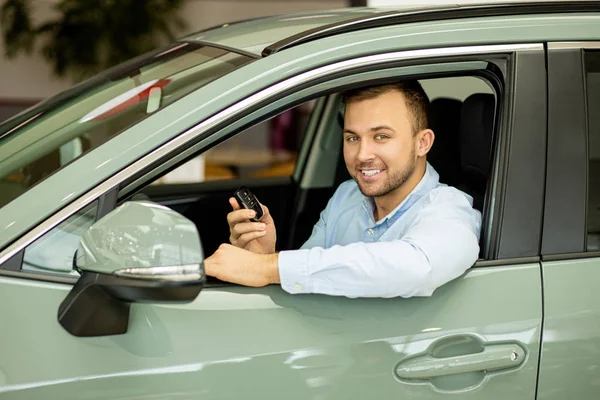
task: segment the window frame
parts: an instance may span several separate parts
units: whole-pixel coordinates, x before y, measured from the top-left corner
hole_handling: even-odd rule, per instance
[[[271,108],[272,103],[285,97],[288,93],[275,97],[273,101],[251,110],[238,119],[232,119],[212,135],[181,152],[179,156],[184,159],[186,151],[188,158],[212,147],[243,130],[247,125],[239,122],[246,117],[253,116],[249,125],[268,118],[309,99],[337,92],[348,85],[332,86],[334,79],[370,71],[376,73],[384,68],[432,65],[441,63],[479,61],[493,62],[504,75],[504,86],[494,88],[498,96],[500,116],[495,122],[491,174],[486,199],[492,191],[499,195],[497,201],[487,205],[483,217],[489,217],[482,229],[486,251],[477,265],[506,265],[539,260],[543,211],[543,203],[546,163],[545,153],[538,150],[546,147],[546,126],[531,123],[532,117],[537,115],[539,119],[546,120],[546,95],[545,52],[542,44],[530,44],[524,48],[513,51],[484,52],[471,54],[453,54],[428,57],[401,58],[386,63],[384,67],[376,63],[370,66],[355,67],[343,73],[337,73],[330,77],[319,76],[316,82],[308,82],[289,91],[296,93],[306,90],[313,94]],[[534,222],[523,227],[521,214],[534,215]],[[529,170],[535,179],[523,178],[522,170]],[[458,75],[468,75],[467,70],[452,71]],[[321,90],[314,90],[320,85],[328,88]],[[501,46],[482,46],[486,48],[495,47],[501,50]],[[379,77],[383,82],[391,77]],[[430,50],[417,50],[418,54]],[[417,77],[427,75],[420,72]]]
[[[500,82],[490,71],[465,68],[461,69],[455,65],[486,64],[494,63],[498,74],[511,75],[506,69],[508,62],[504,59],[493,59],[498,55],[490,54],[481,54],[475,59],[468,57],[441,57],[431,61],[420,59],[407,61],[401,60],[396,64],[383,68],[352,70],[333,79],[320,81],[315,84],[297,88],[295,93],[306,91],[306,96],[286,101],[286,97],[276,99],[275,104],[270,103],[235,120],[210,136],[204,143],[200,142],[170,157],[177,162],[169,161],[160,163],[154,170],[163,170],[161,174],[173,169],[230,138],[245,131],[249,127],[262,122],[282,112],[312,99],[324,97],[330,99],[332,95],[359,83],[370,82],[387,82],[399,79],[395,76],[381,71],[397,71],[431,67],[426,72],[402,73],[402,77],[408,79],[412,78],[425,79],[434,77],[477,76],[487,81],[493,88],[497,100],[496,111],[502,108],[511,109],[512,98],[504,97],[504,85],[509,85],[509,78],[504,78],[504,82]],[[488,205],[483,213],[482,232],[485,252],[483,262],[491,262],[494,256],[494,248],[484,243],[486,238],[489,243],[496,243],[496,234],[492,233],[493,228],[500,229],[501,223],[495,222],[493,216],[502,216],[504,210],[497,205]],[[294,178],[304,189],[322,187],[323,181],[333,180],[335,168],[331,170],[331,176],[319,169],[318,178],[319,183],[315,183],[310,171],[315,169],[315,156],[302,161],[307,165],[303,176],[294,173]],[[499,173],[494,173],[499,159],[504,157],[495,155],[510,143],[510,131],[504,135],[504,145],[498,141],[501,121],[496,117],[493,136],[489,185]],[[122,202],[126,197],[147,186],[139,180],[152,181],[156,176],[149,178],[144,176],[153,173],[151,168],[136,180],[121,188],[122,192],[119,196]],[[316,149],[323,151],[324,146],[317,137],[314,142],[302,145],[311,145],[313,153]],[[334,84],[356,75],[361,76],[350,83]],[[334,116],[330,115],[320,121],[320,125],[327,125]],[[492,190],[496,190],[496,185],[490,185],[487,190],[486,199]],[[531,256],[519,254],[509,258],[517,258]],[[168,162],[174,163],[163,171]],[[539,244],[535,243],[536,256]],[[539,232],[536,232],[536,240],[539,240]],[[193,184],[196,188],[204,183]],[[542,210],[540,201],[538,210]],[[501,196],[505,193],[499,190]],[[206,182],[210,185],[215,182]]]
[[[501,133],[493,160],[493,191],[499,195],[493,205],[495,217],[490,230],[491,239],[490,258],[483,263],[504,265],[520,262],[539,255],[540,228],[533,226],[525,233],[514,229],[519,217],[505,211],[523,201],[523,190],[531,201],[525,202],[530,211],[538,209],[541,220],[542,196],[538,194],[543,186],[543,175],[537,185],[524,185],[530,182],[515,182],[514,176],[519,173],[515,165],[523,166],[514,150],[520,148],[540,162],[537,169],[545,170],[545,157],[535,158],[540,140],[540,131],[545,132],[545,127],[533,130],[537,135],[524,135],[533,128],[525,122],[523,117],[516,119],[514,114],[531,114],[531,105],[522,99],[523,107],[514,107],[514,99],[520,91],[519,86],[537,85],[546,78],[540,75],[540,58],[543,67],[544,51],[541,43],[526,44],[486,45],[403,51],[360,57],[328,65],[302,73],[256,93],[201,122],[114,175],[110,178],[50,217],[13,243],[0,254],[0,275],[4,275],[3,264],[27,246],[78,210],[91,202],[132,184],[175,154],[190,151],[188,155],[208,148],[226,138],[215,134],[244,116],[250,115],[276,100],[307,87],[311,87],[367,66],[383,68],[393,62],[406,65],[413,63],[430,64],[451,58],[485,60],[498,57],[501,65],[509,57],[516,59],[506,64],[508,69],[505,78],[505,95],[501,104],[502,120],[497,122],[496,132]],[[525,251],[513,248],[516,239],[530,236],[535,248]],[[500,239],[507,235],[518,236],[510,241]],[[529,85],[517,85],[514,81],[530,81]],[[545,102],[545,95],[541,100],[533,98],[533,103]],[[522,134],[514,135],[515,130]]]

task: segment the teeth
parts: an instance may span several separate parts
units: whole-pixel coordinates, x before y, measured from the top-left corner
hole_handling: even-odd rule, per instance
[[[362,170],[362,173],[367,176],[372,176],[380,172],[382,170]]]

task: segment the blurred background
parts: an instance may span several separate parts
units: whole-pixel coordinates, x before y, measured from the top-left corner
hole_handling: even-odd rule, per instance
[[[155,37],[154,44],[159,45],[169,41],[168,36],[163,34],[161,23],[168,24],[173,38],[228,22],[268,15],[361,6],[427,5],[445,3],[481,3],[487,0],[276,0],[45,0],[0,0],[2,7],[0,22],[3,37],[0,46],[0,121],[27,107],[68,88],[86,76],[86,71],[77,67],[77,62],[90,56],[85,52],[91,49],[90,43],[102,42],[103,46],[110,46],[110,38],[138,37],[142,34],[149,34]],[[61,62],[76,66],[56,74],[56,60],[61,50],[68,55]],[[135,46],[112,64],[154,47],[151,43],[144,46]],[[113,16],[114,25],[106,25],[105,13]],[[41,28],[43,30],[30,35],[26,32]],[[69,52],[68,47],[77,49]],[[93,57],[87,61],[96,61]]]
[[[354,5],[364,5],[367,1],[329,0],[182,0],[177,1],[131,0],[112,1],[100,0],[40,0],[28,1],[0,0],[2,7],[2,18],[0,22],[4,39],[0,44],[0,121],[23,109],[70,87],[82,78],[82,70],[68,70],[62,75],[56,74],[54,62],[43,50],[49,41],[56,40],[55,50],[69,46],[77,47],[79,51],[77,55],[70,53],[72,59],[86,57],[84,47],[78,44],[83,41],[94,42],[104,36],[118,37],[124,35],[135,36],[136,28],[131,26],[163,18],[170,24],[173,36],[177,37],[224,23],[261,16],[306,11],[348,7]],[[64,36],[68,33],[70,37],[64,37],[48,30],[37,34],[31,48],[27,49],[27,37],[25,18],[19,15],[24,9],[29,17],[29,28],[32,30],[50,23],[63,23]],[[96,30],[101,28],[105,12],[122,14],[115,17],[115,26],[104,26],[104,30],[111,27],[115,32],[104,32]],[[159,45],[169,41],[162,33],[158,24],[151,25],[152,31],[148,32],[156,37],[155,43]],[[140,3],[147,17],[141,21],[128,12],[125,3],[133,3],[130,9],[139,8]],[[11,27],[14,32],[21,30],[20,34],[7,37],[6,33]],[[12,55],[6,52],[11,45],[19,48]],[[66,62],[77,62],[67,58]],[[134,15],[141,16],[139,10]]]
[[[479,3],[492,0],[232,0],[0,0],[0,28],[2,36],[0,43],[0,123],[51,96],[55,95],[109,67],[172,42],[175,38],[230,22],[263,16],[366,6],[426,6],[434,4]],[[155,184],[185,183],[212,180],[276,176],[290,176],[293,172],[307,122],[314,105],[313,101],[282,113],[243,132],[159,179]],[[19,170],[3,178],[20,186],[33,184],[61,165],[66,164],[91,148],[85,137],[94,135],[85,133],[57,149],[50,149],[36,163],[36,170],[42,171],[37,179],[28,179],[29,174]],[[122,120],[122,129],[126,129],[133,108],[124,107],[110,119]],[[103,136],[96,132],[95,137]]]

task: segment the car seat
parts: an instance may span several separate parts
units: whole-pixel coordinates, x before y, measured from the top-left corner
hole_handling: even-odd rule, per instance
[[[458,188],[472,196],[475,208],[482,211],[485,194],[490,170],[495,107],[495,97],[491,94],[477,93],[468,97],[464,102],[461,113],[460,134],[460,155],[462,175]]]

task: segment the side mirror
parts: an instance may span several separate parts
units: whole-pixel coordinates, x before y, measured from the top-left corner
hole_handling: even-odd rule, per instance
[[[203,255],[198,231],[191,221],[167,207],[146,201],[131,201],[123,204],[92,225],[82,237],[74,261],[75,267],[83,274],[58,309],[58,322],[70,333],[76,336],[100,336],[127,333],[130,302],[189,302],[195,299],[203,287],[206,280],[203,265]]]

